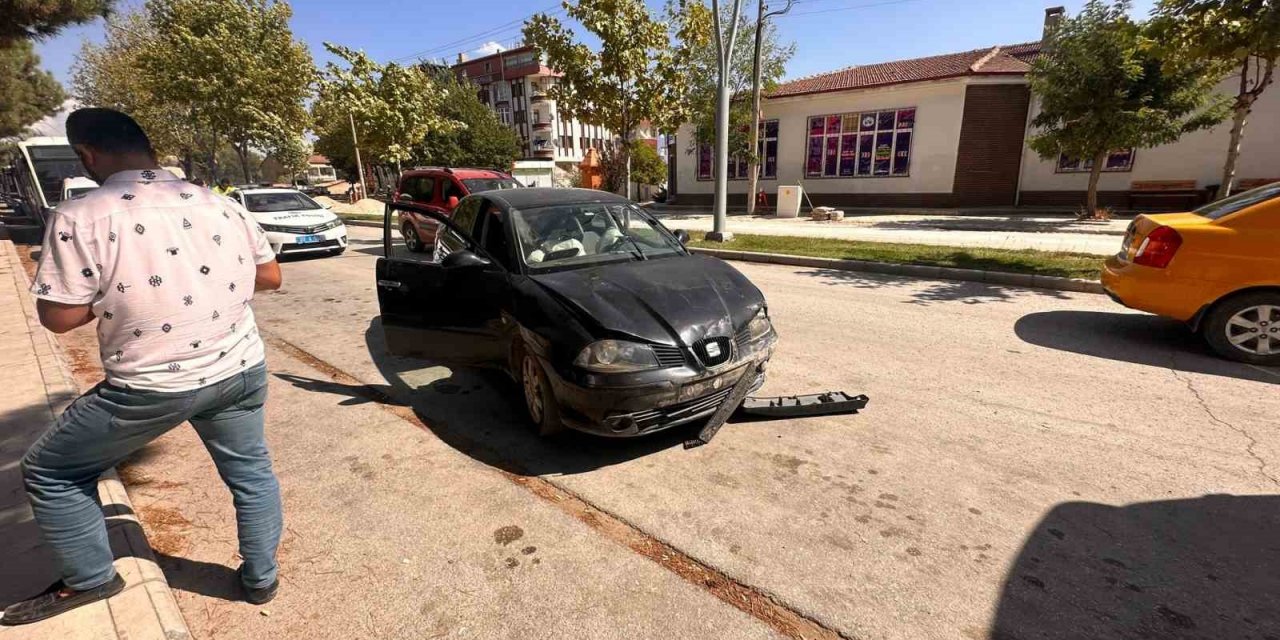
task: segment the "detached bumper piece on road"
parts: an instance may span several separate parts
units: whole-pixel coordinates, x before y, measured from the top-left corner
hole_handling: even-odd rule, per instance
[[[733,413],[765,419],[777,419],[846,414],[855,414],[868,404],[869,398],[865,395],[852,396],[841,391],[797,396],[785,396],[762,398],[750,398],[745,395],[750,392],[751,386],[740,381],[732,390],[728,399],[711,418],[695,439],[684,442],[685,450],[708,444]]]

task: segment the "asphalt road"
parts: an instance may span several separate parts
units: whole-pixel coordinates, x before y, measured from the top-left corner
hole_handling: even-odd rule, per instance
[[[133,465],[135,502],[170,518],[172,539],[149,527],[192,629],[202,637],[251,637],[305,629],[313,637],[711,638],[770,637],[784,630],[768,613],[781,610],[806,618],[832,638],[1273,638],[1280,626],[1280,432],[1280,371],[1217,361],[1177,324],[1122,309],[1100,296],[764,265],[738,265],[765,293],[781,339],[763,395],[839,390],[871,396],[861,415],[727,425],[709,446],[686,452],[678,446],[686,431],[626,443],[582,437],[541,443],[523,427],[517,389],[496,375],[446,369],[384,355],[372,274],[380,230],[352,228],[353,245],[345,256],[285,263],[285,288],[254,301],[274,370],[269,430],[286,497],[285,589],[268,616],[222,600],[219,565],[235,561],[225,496],[191,435],[175,432]],[[409,406],[418,424],[389,412],[346,374]],[[719,588],[726,579],[762,598],[760,607],[729,605]],[[700,561],[715,577],[691,580],[668,556]],[[568,497],[596,508],[600,517],[571,516],[561,503]],[[667,550],[657,553],[611,529],[619,523]]]

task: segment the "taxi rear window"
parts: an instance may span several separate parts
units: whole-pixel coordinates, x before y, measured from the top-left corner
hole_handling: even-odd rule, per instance
[[[1276,182],[1244,192],[1235,195],[1203,206],[1193,212],[1212,220],[1216,220],[1251,206],[1273,199],[1280,195],[1280,182]]]

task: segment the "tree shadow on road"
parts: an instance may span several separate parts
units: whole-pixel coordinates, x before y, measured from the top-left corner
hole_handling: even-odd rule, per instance
[[[1158,638],[1164,640],[1189,640],[1193,638],[1280,640],[1280,526],[1280,496],[1209,495],[1201,498],[1142,503],[1118,507],[1093,503],[1066,503],[1055,506],[1033,530],[1007,575],[989,634],[990,640],[1046,640]]]
[[[1280,369],[1256,367],[1223,359],[1211,353],[1202,339],[1187,328],[1185,324],[1173,320],[1144,314],[1062,310],[1027,314],[1014,324],[1015,334],[1025,342],[1039,346],[1096,357],[1186,372],[1227,377],[1280,385]]]
[[[1008,302],[1020,296],[1032,295],[1060,299],[1071,299],[1071,294],[1055,290],[1013,287],[995,284],[953,280],[933,280],[897,275],[827,269],[807,269],[794,272],[795,274],[826,280],[825,284],[836,286],[850,286],[863,289],[877,289],[894,288],[901,289],[910,298],[904,303],[922,305],[938,303],[957,302],[970,305],[997,302]]]

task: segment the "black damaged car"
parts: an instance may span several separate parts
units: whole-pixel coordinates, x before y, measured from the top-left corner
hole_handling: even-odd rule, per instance
[[[398,203],[389,203],[384,224],[384,254],[377,262],[377,287],[386,346],[394,354],[415,356],[449,366],[489,366],[506,370],[522,389],[529,418],[540,434],[549,435],[567,428],[613,437],[637,436],[708,418],[726,401],[736,402],[762,384],[776,338],[762,293],[744,275],[720,259],[692,254],[683,246],[688,234],[669,231],[646,211],[620,196],[592,190],[531,188],[483,193],[464,198],[450,218],[436,218],[449,230],[439,234],[435,253],[411,253],[391,237]]]

